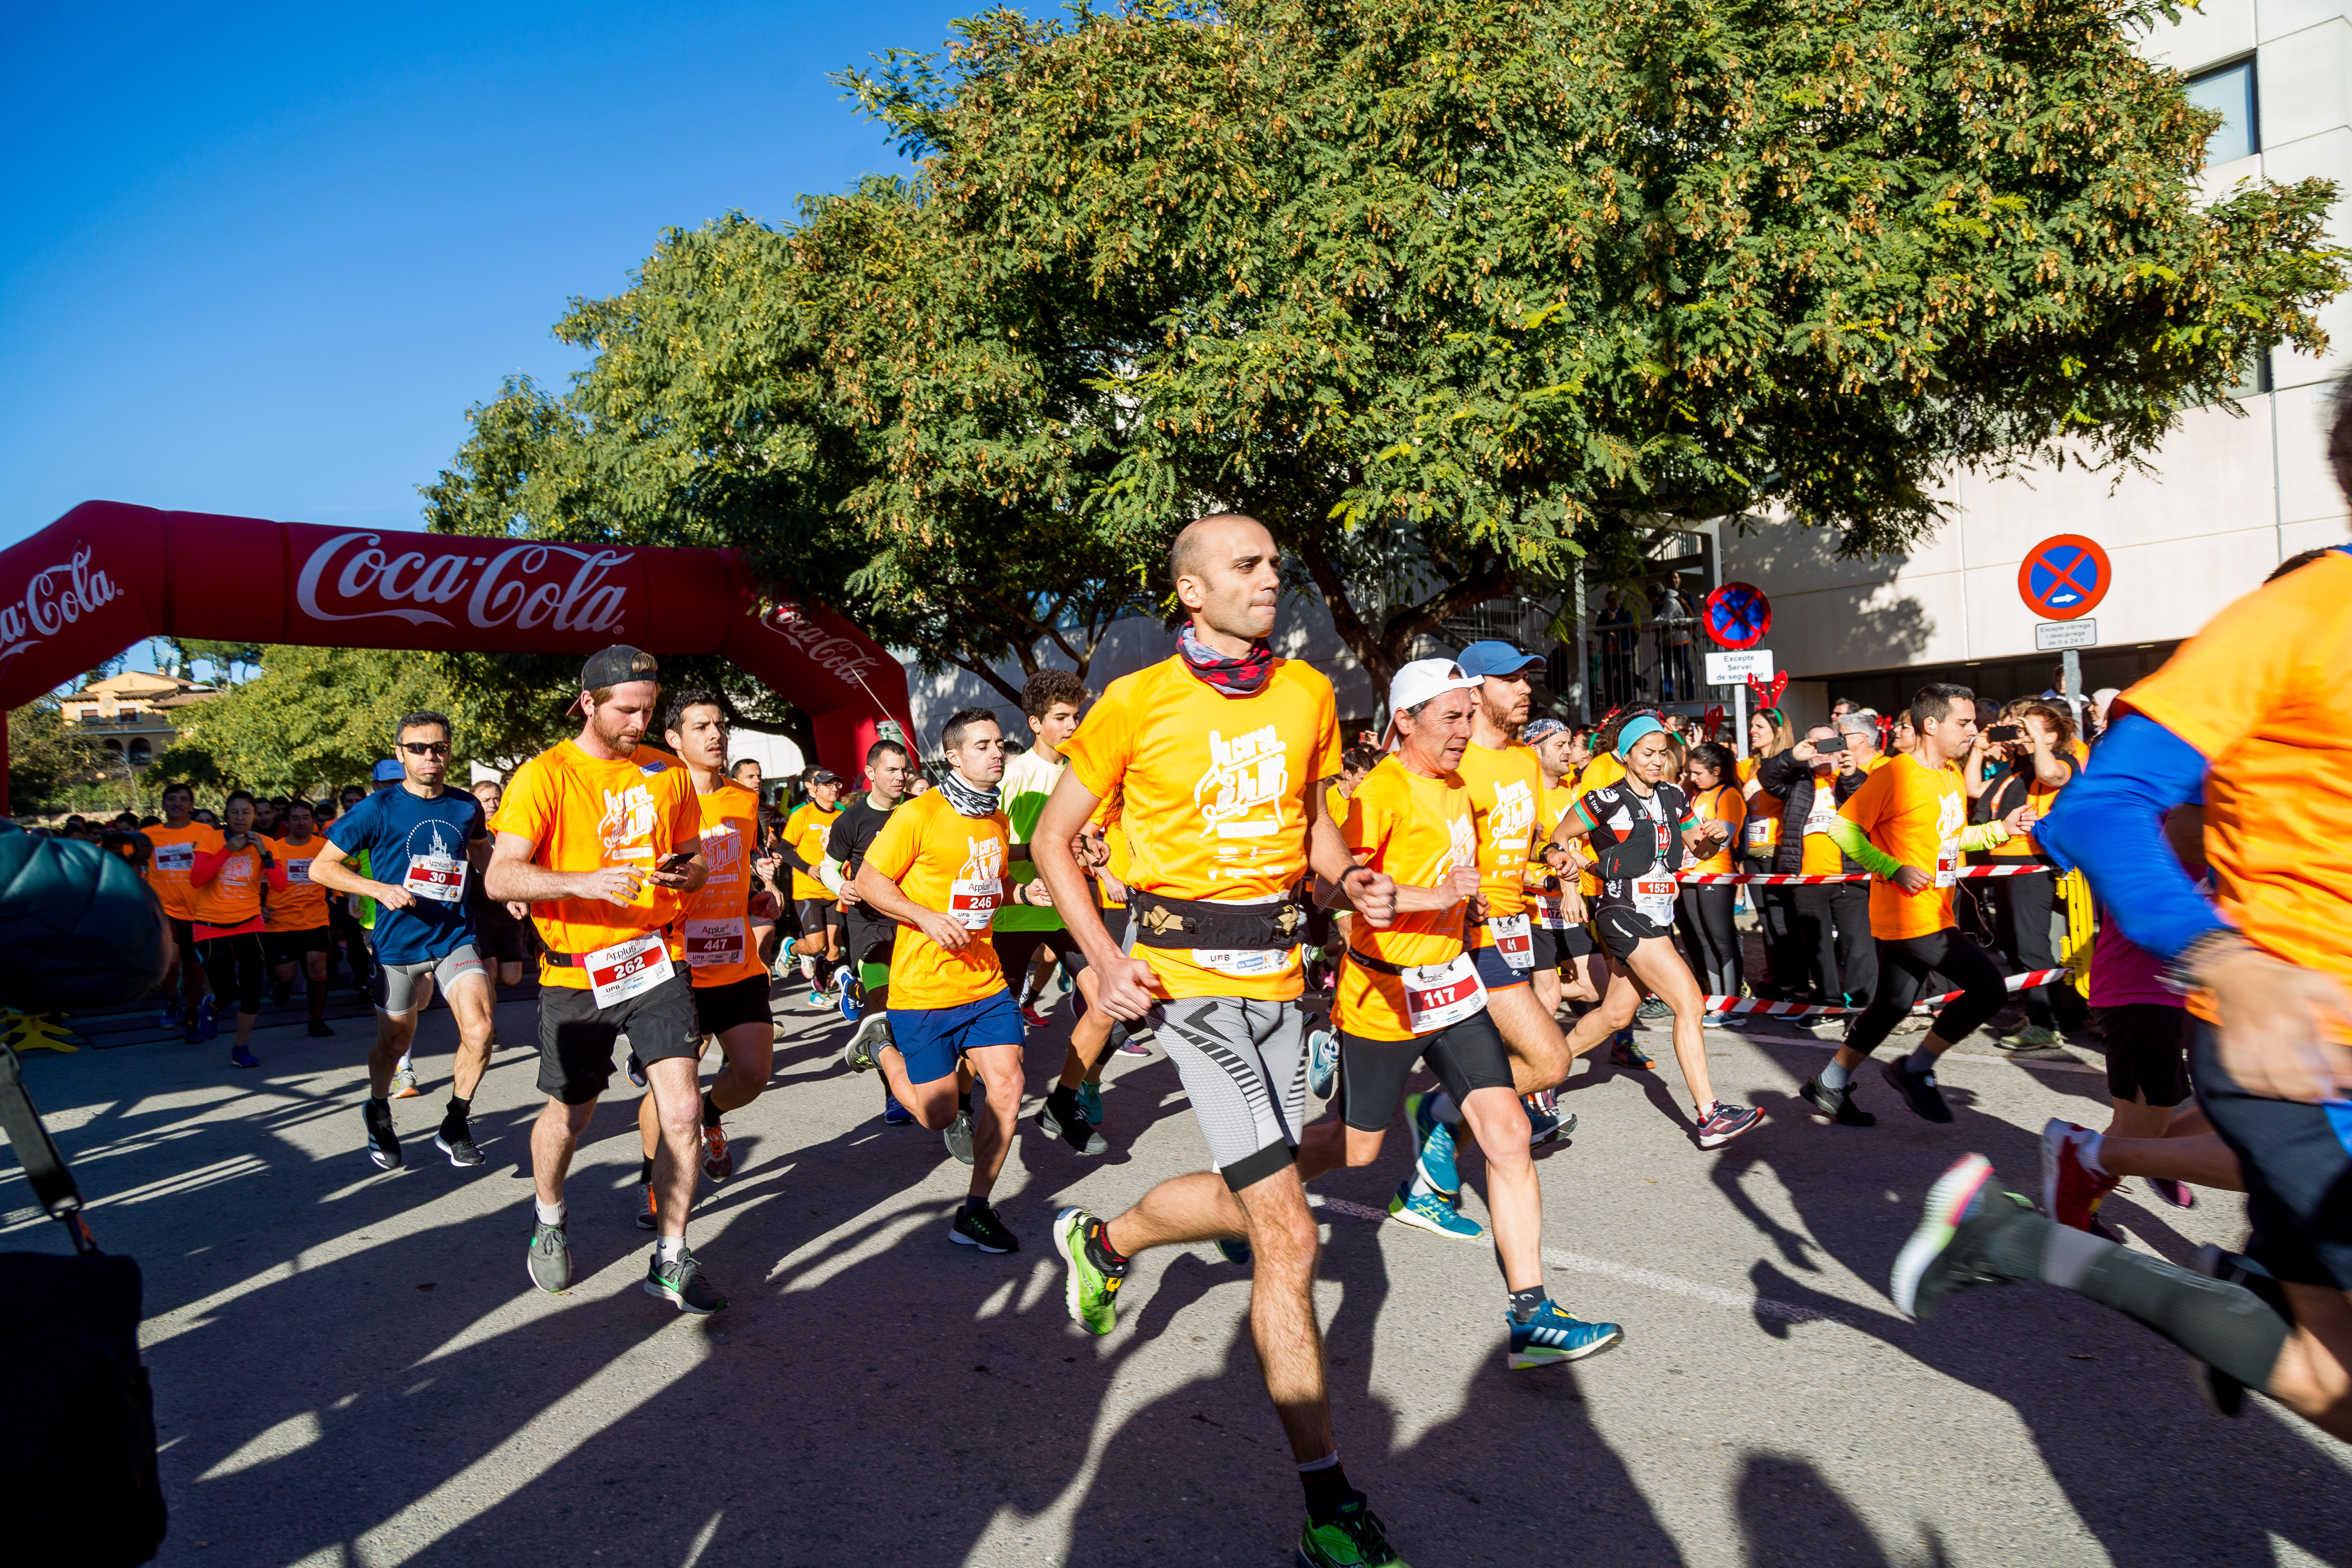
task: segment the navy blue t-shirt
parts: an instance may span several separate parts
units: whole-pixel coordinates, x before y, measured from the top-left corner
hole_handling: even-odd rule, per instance
[[[366,851],[370,879],[407,889],[416,899],[408,910],[396,910],[380,903],[372,934],[377,961],[396,965],[436,961],[476,939],[475,915],[465,893],[476,872],[467,858],[467,845],[486,836],[484,807],[471,793],[446,789],[430,801],[397,786],[372,794],[331,825],[326,837],[350,858]]]

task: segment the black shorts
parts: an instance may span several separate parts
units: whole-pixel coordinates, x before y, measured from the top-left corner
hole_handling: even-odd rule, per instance
[[[526,956],[522,923],[509,919],[494,922],[478,919],[475,945],[478,955],[487,963],[522,963]]]
[[[193,920],[167,916],[176,948],[183,954],[193,954],[195,942]]]
[[[773,1026],[770,999],[771,978],[763,973],[717,985],[695,987],[690,991],[702,1035],[719,1036],[737,1026],[754,1023]]]
[[[1627,962],[1642,940],[1671,936],[1671,926],[1654,923],[1631,907],[1603,904],[1597,910],[1594,922],[1601,943],[1611,958],[1621,963]]]
[[[2281,1280],[2352,1291],[2352,1155],[2328,1110],[2321,1106],[2253,1097],[2233,1083],[2220,1066],[2210,1025],[2192,1019],[2190,1055],[2198,1102],[2240,1162],[2248,1187],[2248,1217],[2255,1236],[2249,1251]]]
[[[542,984],[539,998],[541,1064],[537,1080],[539,1089],[566,1105],[581,1105],[597,1099],[608,1086],[614,1068],[614,1047],[620,1035],[627,1033],[633,1052],[645,1063],[677,1057],[699,1058],[702,1035],[686,973],[681,970],[647,992],[609,1008],[598,1008],[587,988]]]
[[[1559,940],[1562,932],[1538,925],[1533,928],[1531,934],[1535,973],[1541,973],[1557,969],[1562,961]]]
[[[2183,1005],[2170,1004],[2139,1003],[2092,1009],[2092,1020],[2103,1041],[2110,1095],[2117,1101],[2130,1102],[2143,1098],[2149,1106],[2171,1108],[2189,1098],[2185,1064],[2191,1018]]]
[[[268,960],[273,966],[298,963],[303,955],[313,952],[324,954],[331,951],[330,932],[324,925],[308,930],[264,933]]]
[[[864,906],[852,906],[845,923],[845,958],[852,964],[875,963],[887,964],[890,961],[898,927],[895,921],[881,920],[862,912]]]
[[[1087,960],[1075,937],[1064,926],[1048,930],[997,931],[992,933],[992,942],[1007,981],[1017,992],[1027,965],[1038,947],[1048,948],[1072,978],[1087,967]]]
[[[1397,1110],[1408,1076],[1417,1063],[1424,1063],[1459,1107],[1477,1089],[1515,1087],[1507,1052],[1489,1013],[1483,1011],[1432,1035],[1399,1041],[1364,1038],[1343,1031],[1340,1035],[1340,1099],[1345,1124],[1360,1131],[1383,1131]]]
[[[798,901],[796,907],[801,934],[803,938],[821,936],[828,926],[841,926],[844,922],[844,917],[832,900],[806,899]]]
[[[1128,928],[1128,910],[1123,906],[1103,908],[1098,910],[1107,931],[1113,942],[1124,947]]]

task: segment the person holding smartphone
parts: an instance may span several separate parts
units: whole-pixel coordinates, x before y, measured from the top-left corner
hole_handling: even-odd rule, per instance
[[[2064,705],[2030,699],[2014,704],[1994,730],[2006,743],[2007,765],[1989,785],[1983,810],[1988,818],[1999,818],[2021,804],[2035,819],[2048,816],[2078,771],[2075,721]],[[1995,928],[2000,946],[2011,962],[2028,973],[2057,966],[2051,937],[2051,918],[2059,904],[2055,874],[2003,878],[1993,885]],[[2081,1031],[2089,1026],[2088,1004],[2072,985],[2063,984],[2023,992],[2023,1023],[1995,1031],[2000,1043],[2011,1049],[2045,1049],[2059,1044],[2056,1030]],[[2012,838],[1987,852],[1982,859],[1995,865],[2047,864],[2049,859],[2030,832]]]
[[[1804,739],[1784,752],[1762,760],[1757,775],[1767,798],[1780,797],[1782,816],[1770,869],[1778,874],[1829,876],[1858,873],[1864,868],[1830,837],[1841,805],[1858,790],[1868,774],[1856,764],[1843,736],[1828,723],[1810,727]],[[1792,994],[1811,977],[1818,979],[1814,994],[1824,1005],[1852,1005],[1870,995],[1878,979],[1875,944],[1869,931],[1868,887],[1860,883],[1826,883],[1784,888],[1791,910],[1791,946],[1797,957],[1783,986]]]

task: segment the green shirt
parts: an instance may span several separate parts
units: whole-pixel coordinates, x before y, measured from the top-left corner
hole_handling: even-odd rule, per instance
[[[1046,761],[1034,749],[1009,760],[1000,784],[1001,807],[1010,820],[1013,843],[1027,844],[1045,804],[1067,763],[1064,757]],[[1064,921],[1055,910],[1009,901],[995,913],[992,928],[998,931],[1053,931],[1064,929]],[[1034,879],[1037,871],[1033,860],[1014,860],[1008,863],[1009,880],[1015,885]]]

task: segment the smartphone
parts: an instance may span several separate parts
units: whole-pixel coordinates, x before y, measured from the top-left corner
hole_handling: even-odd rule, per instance
[[[1983,731],[1984,738],[1990,742],[2013,742],[2023,738],[2022,726],[2016,724],[1995,724]]]
[[[1843,733],[1831,740],[1811,742],[1815,754],[1829,754],[1843,752],[1849,748],[1847,739]]]
[[[670,856],[661,862],[656,868],[660,873],[668,874],[679,872],[694,857],[694,851],[682,851]]]

